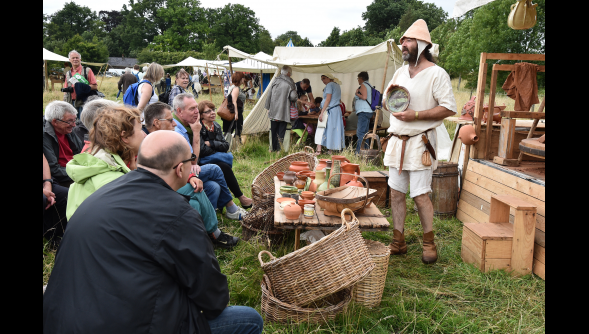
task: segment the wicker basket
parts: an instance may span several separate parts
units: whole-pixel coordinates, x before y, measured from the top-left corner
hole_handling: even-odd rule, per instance
[[[277,298],[286,303],[298,306],[305,306],[311,303],[357,283],[369,274],[375,266],[370,256],[359,229],[359,223],[352,210],[346,209],[342,213],[342,227],[317,242],[295,251],[283,257],[277,259],[270,253],[266,251],[260,252],[258,256],[261,266],[272,284],[274,293]],[[270,255],[271,261],[267,263],[263,263],[262,254]],[[345,213],[352,215],[352,222],[348,223],[345,219]]]
[[[274,177],[279,172],[284,172],[289,170],[289,167],[293,161],[303,161],[308,162],[311,170],[313,170],[318,163],[316,156],[312,153],[314,152],[313,148],[306,146],[305,149],[311,150],[311,153],[307,152],[300,152],[288,155],[280,159],[265,169],[253,180],[251,189],[252,191],[252,197],[254,201],[262,200],[275,193]]]
[[[380,304],[385,285],[388,268],[388,263],[390,255],[390,249],[380,242],[369,240],[364,240],[369,251],[371,259],[372,259],[376,266],[369,275],[357,284],[355,286],[353,292],[353,298],[355,302],[370,308],[378,306]]]
[[[261,235],[265,244],[271,245],[280,244],[284,239],[284,232],[275,228],[274,225],[274,195],[272,195],[260,202],[256,202],[248,214],[240,221],[242,228],[242,240],[247,241],[257,235]]]
[[[348,288],[326,297],[319,301],[314,303],[313,307],[303,308],[285,303],[273,296],[271,284],[265,274],[264,279],[261,284],[262,298],[261,309],[266,321],[285,323],[298,323],[305,322],[319,324],[334,320],[337,314],[346,311],[348,305],[351,300],[351,289]]]

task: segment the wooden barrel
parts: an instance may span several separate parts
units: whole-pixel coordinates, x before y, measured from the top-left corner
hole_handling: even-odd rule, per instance
[[[436,170],[434,170],[432,178],[432,191],[429,195],[432,201],[435,216],[443,219],[455,216],[457,210],[458,194],[458,176],[459,178],[458,164],[446,162],[439,162]]]

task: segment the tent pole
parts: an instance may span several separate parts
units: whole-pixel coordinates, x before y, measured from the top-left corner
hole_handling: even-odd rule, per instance
[[[390,50],[389,43],[387,43],[387,58],[386,58],[384,74],[382,82],[382,89],[381,91],[383,95],[384,93],[386,81],[386,77],[388,68],[388,66],[390,55]],[[376,134],[378,120],[380,108],[377,108],[373,130],[373,134]],[[372,148],[374,142],[374,138],[371,138],[370,148]]]
[[[209,72],[208,63],[206,65],[207,77],[208,75],[209,89],[210,100],[212,103],[212,89],[211,76]]]
[[[231,59],[232,58],[228,57],[229,61],[230,75],[231,75],[233,74],[232,65]],[[229,51],[228,54],[229,56]]]
[[[104,80],[106,69],[108,66],[108,64],[106,64],[102,66],[101,67],[99,71],[99,75],[98,73],[99,76],[103,66],[105,66],[105,71],[103,73],[101,82],[99,87],[98,89],[99,91]]]
[[[260,98],[263,93],[263,72],[261,69],[260,74]]]
[[[48,77],[47,64],[47,60],[45,60],[45,90],[48,90]]]

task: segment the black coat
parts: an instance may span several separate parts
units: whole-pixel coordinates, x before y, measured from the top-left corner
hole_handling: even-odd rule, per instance
[[[200,133],[201,138],[200,143],[200,152],[199,157],[206,157],[211,155],[217,152],[227,152],[229,148],[229,143],[225,139],[221,127],[217,122],[213,122],[214,128],[214,133],[208,130],[201,120],[202,126]],[[211,146],[209,147],[203,142],[209,141]]]
[[[143,169],[138,168],[100,188],[82,203],[70,220],[59,250],[43,301],[43,333],[101,333],[163,333],[211,333],[207,321],[220,315],[228,304],[229,296],[226,276],[222,274],[200,214],[189,205],[188,198],[175,192],[159,177]]]
[[[45,122],[43,133],[43,152],[48,162],[50,169],[52,178],[62,185],[68,185],[73,182],[67,174],[66,172],[66,168],[61,166],[58,161],[59,157],[59,146],[55,131],[51,123],[52,122]],[[73,155],[79,154],[84,145],[83,140],[81,140],[75,135],[72,133],[66,135],[70,145]]]

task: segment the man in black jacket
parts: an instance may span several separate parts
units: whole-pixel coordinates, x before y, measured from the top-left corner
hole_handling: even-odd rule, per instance
[[[139,150],[137,169],[102,187],[85,200],[72,217],[62,242],[43,300],[43,333],[235,333],[262,333],[263,320],[253,308],[237,306],[227,307],[229,296],[226,276],[222,274],[200,216],[176,190],[185,185],[191,169],[190,161],[196,158],[182,136],[172,131],[159,131],[146,137]]]

